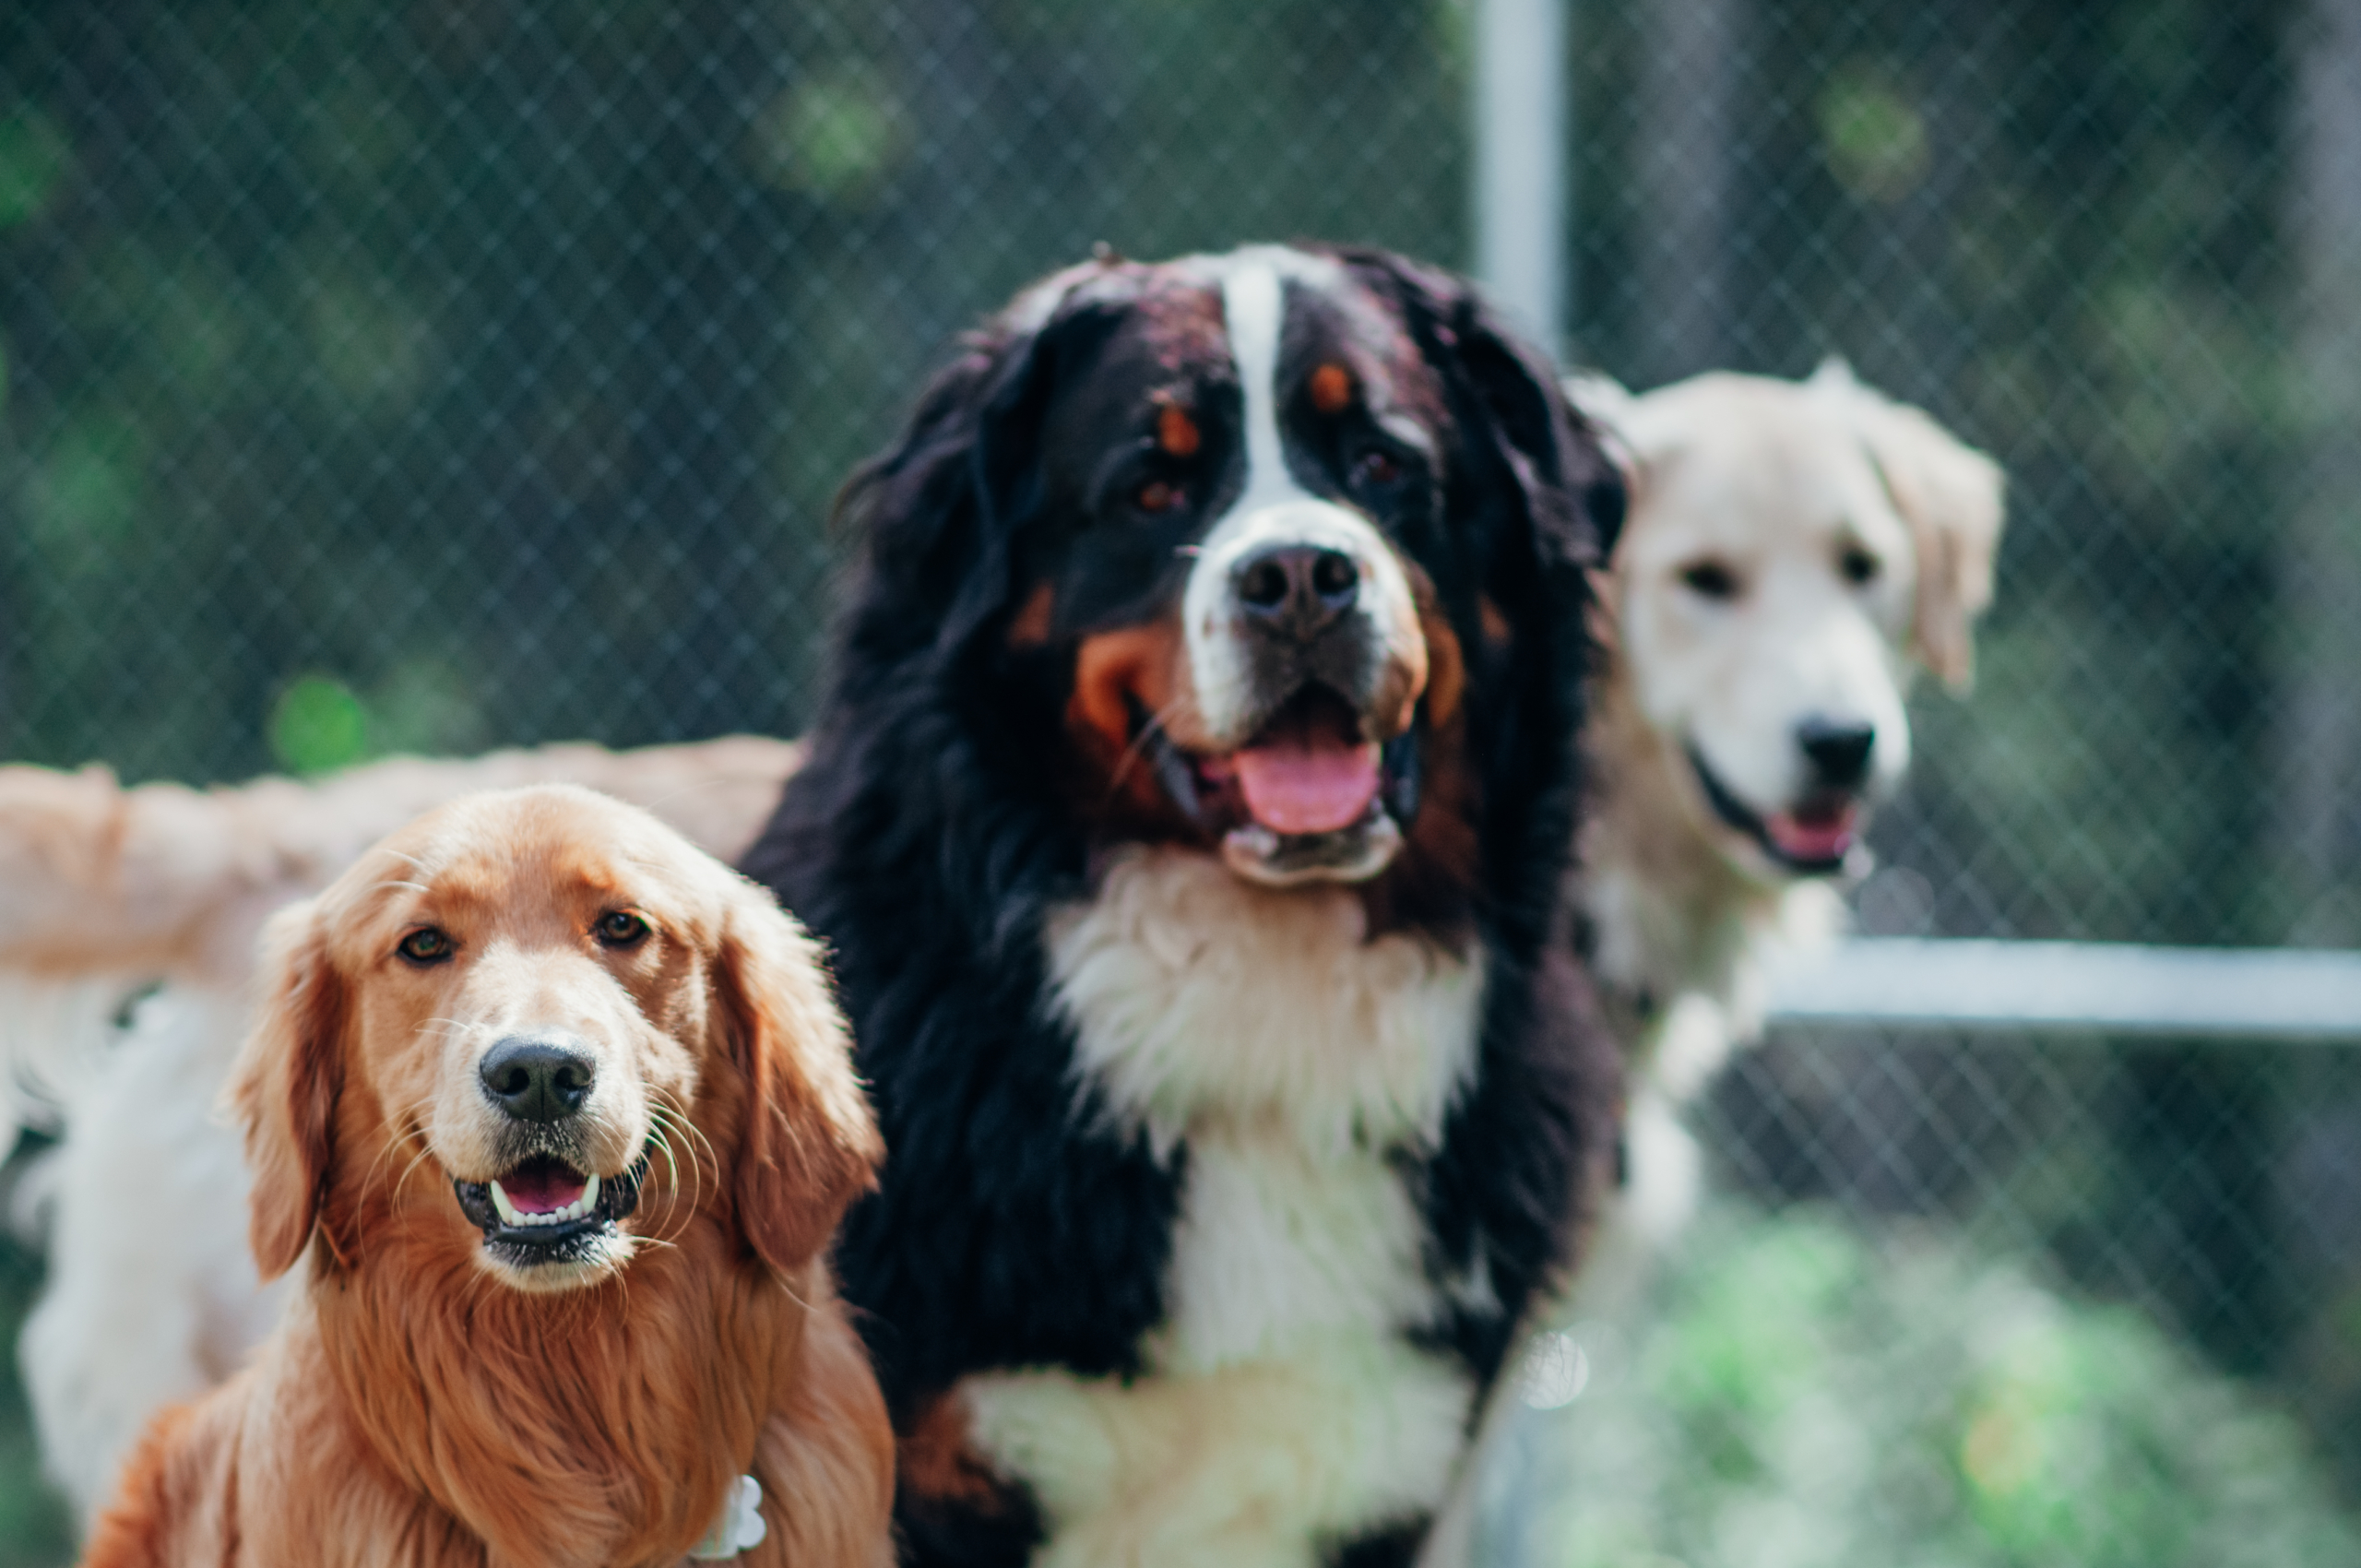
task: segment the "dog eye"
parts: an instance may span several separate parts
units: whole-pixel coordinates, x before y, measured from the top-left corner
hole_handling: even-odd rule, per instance
[[[1706,599],[1719,601],[1731,600],[1738,594],[1739,585],[1736,573],[1723,562],[1707,560],[1693,563],[1680,570],[1679,578],[1691,590]]]
[[[1839,556],[1839,572],[1850,585],[1866,586],[1879,576],[1880,564],[1877,557],[1862,547],[1857,545],[1845,548]]]
[[[1393,484],[1401,475],[1400,464],[1392,455],[1380,448],[1372,447],[1362,452],[1354,461],[1351,471],[1352,481],[1357,485],[1383,486]]]
[[[615,910],[603,915],[594,927],[594,934],[602,945],[618,948],[635,945],[650,933],[650,928],[642,916],[628,910]]]
[[[420,967],[433,966],[450,959],[457,946],[445,932],[430,926],[420,928],[409,932],[398,943],[397,953],[406,961]]]
[[[1163,513],[1180,505],[1184,500],[1184,492],[1164,481],[1153,481],[1142,486],[1134,497],[1136,505],[1143,511],[1154,514]]]

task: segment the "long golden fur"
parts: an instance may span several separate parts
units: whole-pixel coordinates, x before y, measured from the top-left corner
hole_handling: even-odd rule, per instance
[[[880,1147],[810,942],[762,893],[642,813],[574,787],[543,787],[471,797],[422,817],[269,927],[266,1011],[228,1089],[255,1171],[251,1239],[266,1276],[309,1259],[306,1287],[253,1365],[198,1403],[168,1410],[149,1427],[89,1547],[89,1564],[674,1564],[704,1535],[742,1472],[760,1480],[767,1538],[742,1563],[881,1565],[890,1561],[891,1430],[864,1355],[835,1296],[824,1250],[845,1206],[871,1183]],[[492,1246],[495,1226],[463,1209],[458,1183],[496,1182],[528,1134],[618,1189],[647,1158],[638,1204],[560,1263]],[[488,1048],[533,1030],[564,1029],[599,1066],[587,1100],[561,1128],[507,1121],[477,1076]],[[418,963],[411,937],[442,932],[449,956]]]
[[[801,754],[796,742],[739,736],[617,752],[585,744],[552,744],[462,758],[393,757],[315,779],[275,778],[200,791],[161,782],[123,787],[101,767],[70,774],[30,766],[0,766],[0,1145],[23,1115],[64,1135],[31,1178],[48,1196],[49,1257],[44,1292],[24,1332],[21,1353],[47,1470],[87,1524],[112,1495],[122,1461],[154,1408],[206,1391],[240,1364],[277,1321],[293,1281],[263,1287],[242,1243],[247,1184],[234,1134],[208,1111],[254,1020],[259,930],[276,909],[323,889],[373,843],[430,809],[481,790],[574,782],[645,808],[708,853],[732,863],[753,841]],[[129,996],[142,996],[127,1028],[115,1023]]]

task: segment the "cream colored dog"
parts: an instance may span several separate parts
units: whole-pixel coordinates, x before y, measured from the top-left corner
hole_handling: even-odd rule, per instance
[[[1866,867],[1861,837],[1869,812],[1902,778],[1912,752],[1904,693],[1921,667],[1963,692],[1972,677],[1972,625],[1989,601],[2003,505],[2000,469],[1917,410],[1888,401],[1833,360],[1806,382],[1712,373],[1635,398],[1604,383],[1579,383],[1573,391],[1622,437],[1631,470],[1631,506],[1614,564],[1612,662],[1600,683],[1590,740],[1599,796],[1584,829],[1581,901],[1590,921],[1595,967],[1636,1062],[1631,1128],[1631,1218],[1643,1232],[1676,1226],[1693,1204],[1697,1160],[1671,1117],[1761,1026],[1761,961],[1776,947],[1824,941],[1842,919],[1832,884]]]

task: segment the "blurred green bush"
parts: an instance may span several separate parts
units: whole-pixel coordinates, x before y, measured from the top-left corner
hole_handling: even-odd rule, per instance
[[[2135,1311],[2074,1300],[2013,1261],[1997,1261],[1932,1229],[1868,1233],[1807,1209],[1776,1216],[1730,1209],[1711,1215],[1632,1309],[1566,1331],[1586,1377],[1572,1404],[1526,1418],[1541,1505],[1529,1520],[1529,1562],[1546,1568],[2345,1568],[2361,1562],[2361,1526],[2339,1511],[2300,1423],[2250,1387],[2211,1370]]]

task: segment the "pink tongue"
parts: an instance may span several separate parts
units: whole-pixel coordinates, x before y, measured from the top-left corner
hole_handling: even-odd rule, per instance
[[[1240,750],[1232,759],[1247,807],[1256,823],[1281,834],[1327,833],[1351,826],[1364,816],[1379,787],[1379,748],[1373,743],[1350,744],[1335,737],[1311,736]]]
[[[1812,814],[1809,820],[1786,814],[1774,814],[1765,819],[1766,831],[1782,851],[1799,860],[1827,860],[1840,857],[1849,849],[1854,835],[1855,814],[1850,808],[1830,814]]]
[[[580,1197],[587,1184],[583,1178],[559,1161],[535,1158],[501,1179],[501,1186],[517,1211],[528,1213],[545,1213],[567,1206]]]

